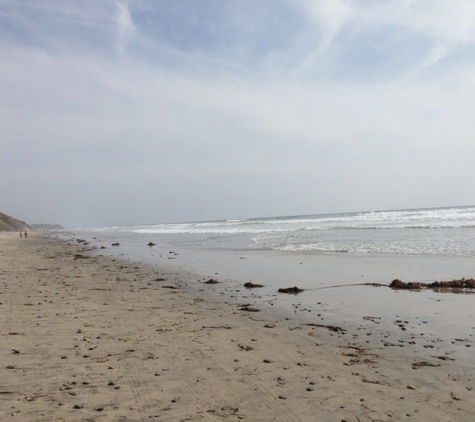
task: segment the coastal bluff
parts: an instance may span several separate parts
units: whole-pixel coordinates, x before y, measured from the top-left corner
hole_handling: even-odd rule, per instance
[[[25,230],[26,229],[31,230],[31,228],[28,224],[23,221],[18,220],[14,218],[0,212],[0,232],[7,231]]]

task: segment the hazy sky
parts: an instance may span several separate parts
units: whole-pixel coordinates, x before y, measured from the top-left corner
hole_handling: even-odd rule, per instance
[[[0,0],[0,211],[32,223],[52,222],[74,227],[132,224],[475,204],[475,0]]]

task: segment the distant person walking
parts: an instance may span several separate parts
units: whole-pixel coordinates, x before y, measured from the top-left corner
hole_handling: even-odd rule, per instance
[[[19,232],[20,238],[23,238],[23,232],[21,231]]]
[[[28,236],[28,233],[26,229],[24,232],[25,240]]]

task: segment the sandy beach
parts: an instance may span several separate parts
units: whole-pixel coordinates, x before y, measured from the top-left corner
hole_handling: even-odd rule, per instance
[[[397,339],[378,331],[378,320],[371,321],[362,329],[331,325],[330,318],[318,326],[276,319],[274,315],[244,303],[227,303],[211,293],[206,277],[182,270],[172,271],[134,262],[98,255],[98,251],[77,243],[60,241],[42,233],[32,233],[27,240],[19,238],[18,233],[1,233],[0,238],[0,360],[0,420],[37,421],[343,421],[473,421],[475,417],[475,385],[472,361],[455,359],[437,350],[437,339],[431,347],[425,342]],[[471,347],[471,340],[460,339],[464,347]]]

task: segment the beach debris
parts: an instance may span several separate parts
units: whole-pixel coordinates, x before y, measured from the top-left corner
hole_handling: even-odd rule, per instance
[[[116,242],[111,244],[113,245],[111,246],[120,246],[120,243]]]
[[[218,284],[219,282],[215,279],[210,279],[207,281],[203,283],[205,284]]]
[[[375,320],[381,320],[381,317],[374,317],[368,316],[364,316],[363,319],[369,321],[373,322],[377,324],[381,323]]]
[[[91,259],[94,257],[87,256],[80,254],[75,254],[74,257],[75,260],[80,259]]]
[[[171,289],[178,289],[178,287],[169,285],[165,285],[167,286],[162,286],[162,288]]]
[[[339,333],[340,332],[344,332],[346,331],[342,328],[337,326],[329,325],[317,324],[313,323],[309,323],[307,324],[303,324],[305,325],[315,327],[327,328],[328,330]]]
[[[150,241],[147,245],[151,247],[157,245],[155,243],[151,242]]]
[[[242,311],[253,312],[259,312],[261,311],[257,308],[256,308],[249,306],[243,306],[239,309]]]
[[[442,360],[447,361],[447,360],[451,361],[455,361],[455,359],[453,358],[451,358],[447,356],[432,356],[432,357]]]
[[[419,361],[421,362],[416,362],[412,364],[412,368],[415,369],[419,369],[423,367],[440,367],[441,365],[437,363],[434,363],[426,361]]]
[[[244,284],[244,287],[249,288],[261,288],[265,286],[263,285],[250,282],[248,282]]]
[[[241,350],[248,351],[254,350],[251,346],[247,346],[242,344],[238,344],[238,346]]]
[[[279,293],[296,294],[303,292],[304,290],[295,286],[294,287],[284,288],[279,288],[278,291]]]
[[[389,287],[396,289],[414,290],[429,289],[447,288],[456,289],[475,289],[475,279],[467,279],[463,278],[459,280],[445,281],[436,281],[431,283],[411,282],[404,282],[398,279],[393,280],[390,284]]]

